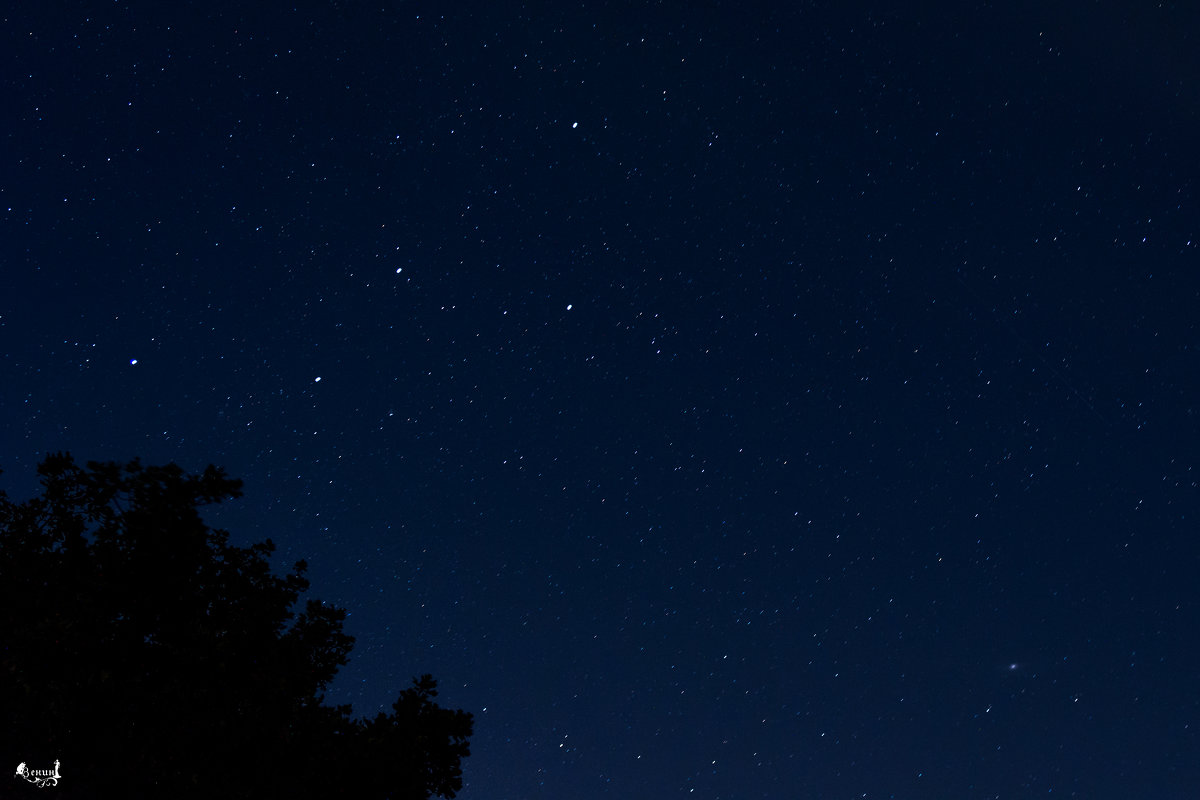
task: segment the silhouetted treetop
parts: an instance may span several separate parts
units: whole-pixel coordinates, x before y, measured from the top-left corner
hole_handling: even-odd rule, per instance
[[[61,760],[65,777],[55,791],[72,797],[145,796],[305,797],[452,798],[461,787],[461,760],[467,756],[472,716],[436,705],[436,682],[424,675],[400,695],[391,712],[368,720],[352,720],[349,706],[324,706],[323,693],[347,658],[354,640],[343,631],[345,610],[301,597],[309,587],[302,560],[282,577],[271,570],[272,541],[234,547],[226,531],[207,527],[198,510],[242,495],[242,483],[212,465],[196,476],[176,467],[91,462],[81,469],[68,453],[48,456],[38,468],[42,489],[36,497],[17,504],[0,491],[0,675],[4,751],[35,765]]]

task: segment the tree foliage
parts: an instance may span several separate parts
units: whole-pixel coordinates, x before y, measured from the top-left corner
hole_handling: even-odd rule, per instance
[[[283,577],[271,572],[271,540],[245,547],[230,545],[228,532],[207,527],[198,510],[241,494],[241,483],[212,466],[196,476],[176,467],[91,462],[81,469],[68,453],[48,457],[39,467],[42,491],[20,504],[0,494],[0,751],[38,766],[61,759],[64,778],[55,792],[76,797],[145,796],[275,797],[452,798],[461,787],[461,759],[467,757],[472,715],[436,705],[436,682],[424,675],[400,695],[389,714],[352,720],[349,706],[325,706],[322,694],[346,659],[354,641],[343,630],[345,610],[300,597],[308,587],[303,560]]]

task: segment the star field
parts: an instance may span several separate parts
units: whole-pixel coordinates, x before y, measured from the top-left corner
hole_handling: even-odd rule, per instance
[[[477,715],[461,798],[1189,798],[1200,784],[1197,496],[1198,100],[1195,12],[1172,3],[952,4],[920,11],[868,3],[730,4],[129,3],[53,9],[32,6],[0,13],[5,118],[0,165],[0,462],[10,496],[31,494],[38,460],[59,449],[87,459],[222,466],[245,481],[245,497],[211,515],[241,543],[272,537],[280,565],[307,558],[315,596],[346,607],[357,644],[328,699],[374,714],[421,672],[438,678],[442,703]]]

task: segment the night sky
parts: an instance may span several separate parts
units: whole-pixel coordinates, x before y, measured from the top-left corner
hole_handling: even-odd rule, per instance
[[[1200,161],[1200,15],[1190,3],[617,3],[120,2],[11,4],[0,13],[0,463],[15,500],[34,492],[36,463],[65,449],[80,459],[218,464],[245,481],[246,496],[207,516],[241,543],[273,538],[277,571],[308,558],[314,596],[345,606],[357,645],[327,699],[374,715],[424,671],[439,679],[442,703],[477,715],[461,800],[637,798],[1194,798],[1200,782],[1200,418]]]

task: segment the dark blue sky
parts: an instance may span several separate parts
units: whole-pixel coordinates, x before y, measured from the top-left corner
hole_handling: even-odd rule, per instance
[[[219,464],[245,480],[246,496],[212,517],[242,542],[273,537],[281,568],[307,557],[315,595],[347,607],[358,644],[329,699],[374,714],[422,671],[440,679],[443,702],[477,715],[462,800],[541,798],[1191,798],[1200,782],[1200,619],[1197,458],[1200,76],[1196,12],[1183,4],[1065,2],[905,7],[877,3],[346,3],[29,3],[0,13],[0,457],[10,495],[27,496],[43,455],[66,448],[82,459]]]

